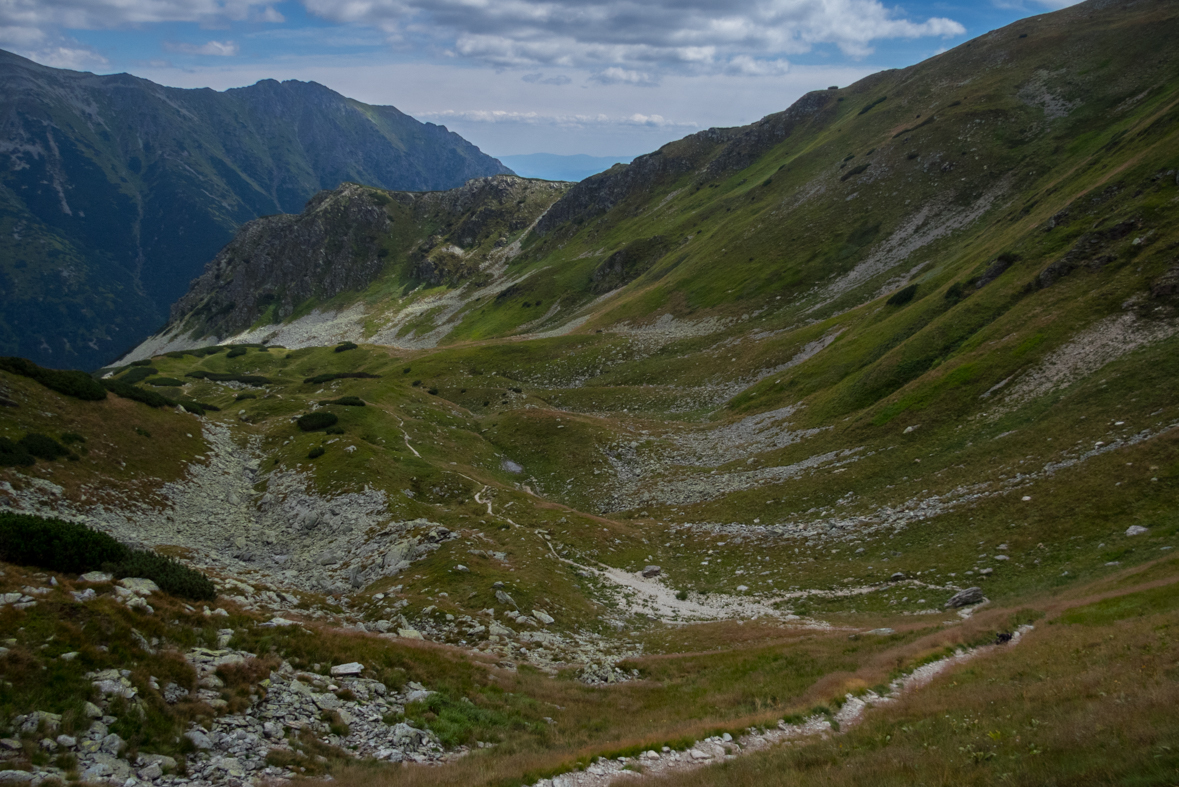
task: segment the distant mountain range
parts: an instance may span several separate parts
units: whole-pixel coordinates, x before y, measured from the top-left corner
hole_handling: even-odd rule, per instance
[[[634,156],[616,156],[564,155],[543,153],[507,156],[501,156],[499,160],[522,177],[559,181],[577,182],[609,169],[616,164],[626,164],[633,160]]]
[[[166,320],[169,308],[242,223],[265,214],[300,212],[311,195],[349,181],[402,191],[450,190],[472,178],[512,172],[446,127],[421,123],[391,106],[372,106],[347,98],[317,83],[265,80],[252,86],[224,91],[171,89],[127,74],[101,76],[46,67],[0,50],[0,355],[23,355],[47,366],[95,368],[137,343]]]

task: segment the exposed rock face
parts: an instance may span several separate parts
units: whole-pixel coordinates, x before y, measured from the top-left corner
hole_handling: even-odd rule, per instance
[[[349,183],[315,196],[300,214],[270,216],[247,223],[172,307],[169,331],[195,331],[197,336],[222,337],[244,330],[264,316],[275,322],[290,316],[300,304],[312,298],[322,302],[342,293],[361,291],[384,274],[433,286],[458,283],[481,274],[488,260],[484,251],[496,249],[504,235],[526,229],[566,186],[506,176],[473,179],[459,188],[439,193],[386,192]]]
[[[444,127],[421,123],[391,107],[366,106],[314,83],[266,80],[252,86],[222,92],[168,88],[126,74],[99,76],[45,67],[7,52],[0,52],[0,218],[13,228],[0,237],[0,270],[6,281],[0,308],[0,354],[27,356],[45,366],[96,368],[160,325],[170,305],[241,224],[262,215],[299,211],[314,193],[349,180],[399,190],[451,189],[473,178],[511,171]]]

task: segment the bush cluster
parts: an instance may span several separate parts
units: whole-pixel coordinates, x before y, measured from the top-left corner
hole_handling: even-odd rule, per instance
[[[267,377],[256,375],[243,375],[211,372],[200,370],[186,373],[185,377],[208,380],[215,382],[237,382],[248,385],[266,385],[271,384],[271,380]]]
[[[333,426],[337,423],[338,417],[332,413],[320,411],[316,411],[299,417],[296,421],[298,428],[305,432],[313,431]]]
[[[164,376],[147,378],[144,383],[157,387],[176,387],[183,386],[185,382],[176,378]]]
[[[198,601],[213,601],[216,596],[216,590],[211,580],[202,573],[186,566],[174,559],[148,550],[128,549],[125,557],[114,566],[113,573],[118,577],[141,577],[153,580],[162,591],[178,597]]]
[[[304,384],[318,384],[339,379],[378,379],[380,375],[376,375],[363,372],[347,372],[343,373],[327,373],[303,379]]]
[[[26,359],[17,357],[0,357],[0,370],[32,379],[45,387],[67,396],[87,401],[99,401],[106,398],[107,390],[87,373],[74,370],[56,370],[43,368]]]
[[[35,459],[21,445],[6,438],[0,437],[0,467],[11,466],[29,466],[35,464]]]
[[[150,366],[152,362],[151,359],[143,359],[134,361],[129,364],[130,366],[135,367]]]
[[[25,514],[0,513],[0,557],[10,563],[35,566],[46,570],[78,574],[100,569],[110,571],[118,577],[136,576],[151,579],[164,591],[183,598],[200,601],[214,600],[216,593],[213,584],[206,576],[170,558],[145,550],[132,549],[106,534],[77,523]]]
[[[227,354],[226,358],[234,358],[242,356],[247,353],[247,348],[243,346],[236,346],[231,348]]]
[[[358,406],[362,407],[366,405],[365,401],[358,397],[354,396],[346,396],[333,400],[327,400],[320,403],[322,405],[333,405],[354,406]]]
[[[106,389],[121,397],[146,404],[151,407],[156,408],[171,406],[175,406],[175,402],[156,391],[149,391],[126,383],[121,380],[105,379],[101,383]]]
[[[358,345],[350,341],[345,341],[339,345],[334,348],[334,352],[342,352],[350,350],[357,349]]]
[[[145,366],[139,366],[131,368],[117,378],[122,382],[130,384],[136,384],[154,375],[158,374],[158,370],[153,366],[147,365]]]
[[[316,446],[309,451],[307,458],[310,459],[315,459],[321,456],[326,452],[323,446]]]
[[[912,284],[898,291],[888,298],[887,305],[894,305],[898,306],[906,304],[912,300],[918,290],[918,284]]]
[[[58,458],[72,454],[67,448],[49,436],[39,433],[29,432],[17,444],[31,456],[48,461],[52,461]]]

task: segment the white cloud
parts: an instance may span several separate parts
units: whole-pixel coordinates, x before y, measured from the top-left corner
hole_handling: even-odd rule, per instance
[[[616,84],[648,84],[667,73],[781,74],[789,67],[784,57],[804,53],[820,45],[834,45],[847,54],[860,58],[872,52],[872,43],[886,39],[961,36],[966,30],[960,23],[946,18],[913,19],[874,0],[524,0],[302,0],[311,13],[336,22],[374,26],[400,45],[428,43],[459,57],[503,68],[569,67],[593,71],[597,82]]]
[[[530,111],[492,110],[440,110],[414,113],[417,118],[441,123],[459,121],[470,123],[496,124],[509,123],[532,125],[546,125],[573,128],[582,128],[598,126],[633,126],[667,128],[698,128],[697,123],[686,121],[673,121],[656,114],[634,113],[628,116],[613,116],[604,114],[550,113]]]
[[[109,61],[99,53],[84,47],[64,45],[54,45],[40,48],[29,53],[32,59],[43,65],[59,68],[75,70],[84,70],[88,68],[97,68],[107,65]]]
[[[167,51],[198,55],[227,57],[236,56],[239,52],[240,48],[236,42],[230,41],[212,41],[199,45],[195,44],[166,42],[163,46]]]
[[[91,30],[120,28],[159,22],[193,22],[211,26],[240,21],[282,22],[284,17],[273,8],[276,0],[0,0],[0,46],[28,49],[35,42],[48,40],[59,35],[61,30]]]
[[[656,77],[648,73],[616,67],[609,67],[600,72],[594,74],[590,77],[590,81],[605,85],[612,85],[621,84],[641,86],[654,86],[659,83]]]
[[[521,77],[522,81],[532,84],[553,85],[560,86],[568,84],[572,81],[570,77],[563,75],[559,75],[548,77],[541,73],[528,73]]]

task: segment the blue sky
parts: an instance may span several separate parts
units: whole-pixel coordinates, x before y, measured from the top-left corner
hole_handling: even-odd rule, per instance
[[[48,65],[105,73],[128,72],[170,86],[230,88],[267,78],[313,80],[364,102],[393,105],[419,119],[444,124],[495,156],[534,153],[636,155],[703,128],[744,124],[785,108],[807,90],[850,83],[879,69],[909,65],[1016,19],[1073,4],[1071,0],[983,0],[887,4],[874,0],[0,0],[0,46]]]

